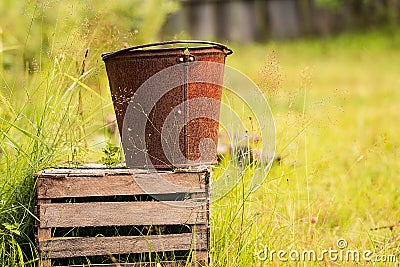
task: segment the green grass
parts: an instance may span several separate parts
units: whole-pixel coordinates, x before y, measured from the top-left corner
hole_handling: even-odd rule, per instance
[[[398,187],[400,164],[398,160],[400,149],[398,126],[400,105],[400,82],[398,75],[400,68],[393,60],[400,57],[400,42],[394,36],[376,32],[366,34],[344,35],[328,40],[301,40],[297,42],[260,45],[237,46],[234,55],[226,63],[238,68],[255,80],[261,81],[260,67],[265,63],[278,65],[279,74],[268,72],[279,88],[272,92],[265,86],[275,118],[277,134],[277,152],[282,158],[281,163],[274,165],[262,188],[247,198],[243,206],[241,188],[213,205],[213,252],[219,266],[257,266],[263,264],[253,256],[258,245],[267,245],[269,249],[303,250],[308,249],[322,250],[336,247],[335,242],[340,238],[346,239],[350,249],[371,250],[380,255],[396,255],[399,259],[400,247],[399,209],[400,192]],[[245,222],[241,221],[236,214],[241,214],[243,207]],[[393,225],[397,226],[373,230],[373,228]],[[333,264],[326,261],[315,265]],[[279,77],[283,77],[281,84],[276,82]],[[284,264],[276,260],[275,265]],[[338,265],[350,265],[343,262]]]
[[[277,137],[277,153],[283,158],[279,164],[274,164],[262,187],[252,194],[248,192],[248,184],[253,170],[251,166],[241,177],[237,171],[238,186],[222,199],[213,202],[211,222],[212,240],[211,254],[215,266],[262,266],[267,264],[253,255],[265,245],[274,250],[309,249],[322,250],[336,247],[336,241],[340,238],[346,239],[350,249],[372,250],[381,255],[396,255],[400,260],[400,190],[398,186],[400,166],[399,112],[400,108],[400,66],[397,62],[400,55],[400,32],[374,31],[360,34],[344,34],[332,39],[245,45],[230,44],[235,53],[227,58],[227,64],[236,68],[258,83],[268,99],[275,118]],[[150,34],[124,35],[127,29],[152,22],[142,18],[150,15],[136,14],[138,24],[126,27],[118,33],[115,19],[103,8],[104,16],[82,5],[52,13],[52,7],[26,5],[24,20],[2,20],[0,92],[0,266],[31,265],[38,257],[33,242],[33,222],[34,172],[50,166],[65,165],[72,167],[104,158],[103,150],[115,139],[105,129],[105,116],[113,111],[104,67],[99,54],[122,47],[123,42],[149,42],[156,38],[155,25],[143,26]],[[301,262],[297,265],[336,265],[326,260],[322,262]],[[215,168],[215,177],[223,171],[223,165]],[[276,260],[271,265],[286,265]],[[110,10],[122,12],[121,8],[114,7]],[[89,47],[89,56],[85,59],[85,52]],[[345,267],[350,263],[337,262]],[[389,226],[376,230],[370,229],[383,226]],[[124,22],[130,20],[121,15]],[[84,59],[86,67],[82,70]]]
[[[124,42],[130,43],[150,41],[155,37],[166,14],[174,8],[169,1],[161,2],[156,0],[147,2],[122,0],[111,4],[95,0],[90,4],[79,1],[58,2],[2,1],[0,5],[0,25],[3,31],[1,38],[0,65],[0,185],[0,266],[28,266],[36,263],[39,257],[34,244],[34,218],[33,213],[35,189],[34,173],[48,167],[61,165],[73,168],[86,162],[99,161],[105,156],[103,152],[109,142],[115,142],[115,137],[106,131],[106,116],[113,112],[110,93],[104,67],[100,57],[101,53],[122,47]],[[135,33],[134,29],[139,26],[146,28],[147,32]],[[157,4],[163,8],[160,12],[149,7]],[[120,29],[127,35],[117,34]],[[157,22],[149,21],[150,16]],[[134,17],[136,21],[129,25]],[[117,22],[115,14],[119,14]],[[131,34],[126,31],[131,28]]]

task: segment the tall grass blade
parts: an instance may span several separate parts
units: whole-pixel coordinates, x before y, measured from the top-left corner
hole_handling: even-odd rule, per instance
[[[66,93],[71,91],[78,85],[85,89],[96,96],[103,101],[107,101],[97,92],[81,81],[81,80],[93,71],[93,69],[90,69],[79,77],[80,78],[76,78],[66,73],[63,73],[63,75],[67,77],[73,81],[73,83],[68,89],[66,92]]]
[[[26,136],[45,145],[48,149],[50,148],[46,141],[38,137],[38,136],[31,133],[21,128],[15,124],[11,122],[0,117],[0,120],[3,121],[11,126]],[[2,133],[4,133],[3,130]],[[14,145],[14,142],[13,143]]]

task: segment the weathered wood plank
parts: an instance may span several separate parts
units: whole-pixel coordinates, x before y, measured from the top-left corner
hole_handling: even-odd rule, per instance
[[[177,174],[179,175],[164,174],[159,176],[152,174],[138,175],[105,176],[95,177],[65,177],[61,179],[57,177],[56,179],[48,178],[38,178],[37,185],[37,199],[75,197],[104,196],[128,195],[149,194],[161,194],[184,193],[201,193],[206,191],[204,182],[198,174]]]
[[[105,202],[97,203],[93,202],[85,203],[65,203],[43,204],[39,206],[40,218],[40,228],[59,227],[97,226],[112,226],[135,225],[166,225],[189,224],[202,224],[207,222],[206,206],[204,202],[184,201],[167,201],[163,202]]]
[[[159,182],[162,182],[161,187],[167,182],[173,185],[188,188],[199,188],[204,189],[206,184],[208,186],[208,172],[202,171],[204,172],[175,172],[153,173],[144,174],[142,173],[138,173],[134,175],[135,179],[142,187],[149,188],[156,186],[159,186]]]
[[[145,253],[150,252],[173,251],[182,251],[194,249],[199,250],[203,250],[207,248],[206,240],[198,236],[194,238],[192,233],[186,233],[184,234],[156,235],[144,236],[126,236],[104,237],[88,237],[66,238],[56,238],[39,243],[39,249],[45,257],[52,258],[62,258],[99,255],[118,254]]]
[[[210,264],[209,263],[209,254],[207,250],[202,250],[198,251],[193,251],[192,258],[192,262],[201,266]]]
[[[197,234],[196,235],[195,237],[198,237],[205,241],[206,245],[206,250],[209,250],[210,246],[210,229],[207,220],[207,224],[198,224],[193,226],[192,229],[193,229],[192,232]]]
[[[55,176],[59,175],[60,177],[71,176],[102,176],[125,175],[138,174],[161,173],[167,173],[171,174],[171,173],[175,174],[180,173],[196,173],[209,172],[209,168],[203,167],[205,168],[187,169],[177,169],[174,171],[162,171],[139,169],[117,168],[116,169],[104,168],[84,168],[70,169],[66,168],[54,169],[50,169],[44,170],[35,174],[36,177],[48,177]]]
[[[186,260],[180,260],[176,261],[164,261],[157,263],[144,262],[136,263],[126,263],[114,264],[116,263],[110,264],[87,264],[79,265],[59,266],[56,267],[186,267]],[[194,267],[198,267],[203,266],[205,265],[201,264],[194,263],[189,266]]]
[[[37,228],[36,239],[36,241],[35,239],[37,245],[40,244],[40,241],[46,239],[50,239],[51,237],[51,228],[43,228],[37,227],[39,223],[40,222],[35,222]],[[49,204],[52,202],[49,200],[45,199],[39,200],[41,199],[37,200],[36,201],[35,214],[37,217],[39,216],[38,211],[39,207],[44,204]],[[51,260],[47,258],[43,257],[45,258],[40,258],[40,261],[39,266],[46,267],[51,267]]]
[[[95,173],[91,176],[88,176],[88,172],[77,172],[73,175],[62,173],[60,169],[56,173],[50,172],[46,175],[38,176],[37,199],[55,198],[76,197],[105,196],[126,195],[149,194],[195,193],[207,192],[208,172],[190,173],[179,172],[177,173],[166,172],[162,173],[141,173],[113,175],[103,175],[99,172]]]
[[[131,176],[103,176],[101,177],[64,177],[63,179],[39,178],[37,182],[37,194],[39,199],[50,198],[79,197],[96,196],[107,196],[137,194],[143,194],[143,191]]]

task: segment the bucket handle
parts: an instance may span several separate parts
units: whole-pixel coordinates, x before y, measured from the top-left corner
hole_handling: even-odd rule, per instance
[[[108,57],[117,55],[123,53],[127,51],[144,48],[158,46],[172,44],[203,44],[214,45],[219,47],[223,49],[226,55],[229,55],[233,53],[231,49],[224,45],[220,43],[210,41],[196,40],[169,40],[171,41],[166,41],[147,44],[129,47],[115,52],[106,53],[102,55],[103,60]]]

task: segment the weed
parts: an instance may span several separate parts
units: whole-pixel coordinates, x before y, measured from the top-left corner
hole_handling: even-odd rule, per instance
[[[102,158],[102,164],[103,162],[106,166],[106,167],[110,168],[115,166],[121,162],[120,149],[119,147],[114,145],[115,144],[107,143],[107,146],[103,151],[105,155],[106,156]]]

